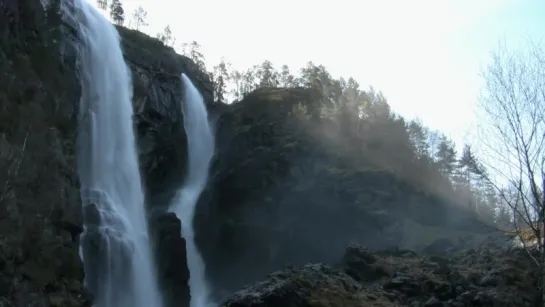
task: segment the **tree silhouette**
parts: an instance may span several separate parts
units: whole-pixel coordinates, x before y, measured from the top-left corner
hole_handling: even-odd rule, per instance
[[[133,16],[133,21],[135,25],[134,26],[136,30],[140,30],[141,25],[142,26],[146,26],[148,25],[147,20],[147,11],[144,10],[142,6],[140,6],[134,11]]]
[[[110,15],[112,19],[115,23],[119,25],[123,25],[124,23],[125,18],[124,11],[122,4],[120,0],[112,0],[111,4],[110,5]]]
[[[106,0],[97,0],[97,5],[100,9],[105,10],[107,10],[108,5],[108,1]]]
[[[163,32],[157,34],[156,37],[164,44],[168,46],[173,46],[175,42],[175,38],[174,38],[169,24],[164,28]]]
[[[503,201],[514,216],[515,229],[526,249],[538,267],[539,278],[537,282],[540,292],[540,307],[545,301],[545,247],[544,243],[545,205],[544,192],[545,182],[545,73],[542,68],[545,62],[545,50],[538,45],[533,45],[528,52],[510,51],[505,46],[501,47],[493,57],[493,61],[484,74],[486,84],[480,103],[482,128],[481,137],[484,156],[495,163],[487,163],[494,176],[482,171],[482,176],[499,191]],[[523,232],[531,232],[536,244],[530,244],[523,239]],[[505,181],[508,186],[508,193],[502,186]],[[530,251],[537,250],[537,255]]]

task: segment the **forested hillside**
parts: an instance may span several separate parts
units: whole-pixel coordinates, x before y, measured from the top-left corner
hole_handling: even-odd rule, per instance
[[[234,69],[226,62],[222,61],[209,73],[214,81],[214,96],[217,103],[237,103],[248,94],[257,89],[278,87],[293,88],[301,87],[315,90],[321,100],[316,102],[316,114],[312,115],[328,122],[342,133],[331,141],[337,151],[346,153],[354,166],[371,162],[407,180],[424,191],[445,197],[497,223],[506,223],[509,219],[507,211],[500,202],[495,189],[481,177],[482,166],[473,153],[470,145],[458,146],[447,136],[441,132],[429,129],[419,120],[407,120],[390,108],[385,94],[371,87],[363,88],[353,77],[334,79],[324,66],[310,62],[297,73],[293,73],[285,64],[278,70],[269,60],[242,71]],[[198,43],[194,42],[183,49],[187,56],[204,68],[205,60]]]

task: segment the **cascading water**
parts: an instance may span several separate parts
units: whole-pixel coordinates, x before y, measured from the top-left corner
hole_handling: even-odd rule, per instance
[[[182,222],[182,235],[186,241],[187,258],[190,275],[189,283],[191,298],[190,307],[196,307],[215,306],[209,299],[209,291],[205,276],[205,266],[194,240],[193,221],[196,203],[207,182],[210,162],[214,153],[214,138],[209,124],[207,111],[201,94],[186,75],[182,74],[185,91],[184,99],[185,103],[182,108],[184,119],[184,127],[187,135],[188,151],[188,166],[186,178],[183,186],[178,193],[177,197],[171,207],[171,211],[175,213]]]
[[[132,86],[130,72],[124,60],[117,31],[94,7],[85,0],[63,1],[62,8],[64,17],[76,30],[78,39],[75,44],[78,69],[82,88],[78,122],[77,169],[80,180],[84,220],[84,231],[81,236],[80,252],[84,265],[86,286],[93,296],[95,307],[161,307],[162,301],[154,271],[136,149],[132,118]]]

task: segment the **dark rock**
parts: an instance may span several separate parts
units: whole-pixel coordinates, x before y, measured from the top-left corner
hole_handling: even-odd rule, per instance
[[[430,259],[422,258],[417,255],[409,258],[406,253],[379,252],[374,253],[361,248],[349,247],[346,253],[351,258],[359,257],[367,263],[388,262],[397,272],[393,278],[383,278],[370,282],[357,276],[364,276],[368,269],[367,266],[352,266],[349,272],[344,267],[342,271],[333,270],[322,265],[309,265],[278,272],[269,276],[265,280],[238,292],[228,299],[223,306],[331,306],[335,303],[328,298],[332,296],[347,301],[340,306],[448,306],[454,307],[469,306],[529,306],[533,303],[532,296],[535,290],[531,288],[532,278],[525,278],[523,284],[513,285],[498,285],[493,288],[476,283],[470,284],[462,277],[470,272],[481,268],[481,262],[477,261],[467,266],[463,258],[451,260],[451,274],[437,274]],[[489,251],[500,261],[495,264],[499,269],[509,266],[510,259],[516,259],[528,267],[532,265],[528,257],[523,258],[515,253],[504,254],[505,250],[498,249]],[[514,273],[522,277],[526,274],[522,270]],[[349,274],[358,278],[359,282],[347,275]],[[319,291],[319,289],[328,289],[328,291]],[[294,282],[301,279],[305,282]],[[315,299],[307,300],[308,296]]]
[[[422,289],[420,283],[411,276],[407,276],[400,274],[398,274],[388,282],[384,284],[384,289],[389,290],[395,290],[405,294],[410,297],[413,296],[417,296],[422,294]]]
[[[450,253],[454,248],[454,245],[450,239],[446,238],[440,238],[442,239],[438,239],[431,244],[424,248],[423,251],[424,253],[442,255],[446,255]]]
[[[499,284],[500,283],[500,279],[499,272],[497,269],[492,269],[494,270],[491,270],[480,280],[479,285],[484,286],[495,286]]]
[[[347,249],[342,261],[342,265],[346,274],[360,282],[370,282],[385,277],[391,276],[391,271],[390,273],[383,263],[376,261],[378,260],[376,256],[364,248],[357,246],[352,246]]]
[[[434,296],[432,297],[424,303],[424,307],[443,307],[444,305],[441,301]]]
[[[161,282],[161,288],[165,296],[166,306],[181,307],[189,305],[190,295],[188,282],[190,276],[187,264],[185,240],[181,236],[181,223],[174,213],[156,213],[151,220],[152,229],[154,229],[155,253],[158,264],[158,276]]]
[[[187,143],[183,125],[181,107],[184,102],[183,97],[184,89],[181,82],[181,74],[185,73],[192,81],[202,94],[206,104],[211,108],[213,103],[212,84],[207,74],[199,70],[195,63],[183,56],[178,55],[172,48],[166,46],[158,40],[138,31],[121,27],[117,27],[122,40],[122,46],[125,58],[131,70],[134,89],[134,95],[133,99],[135,123],[141,169],[146,191],[147,203],[151,206],[150,210],[166,209],[175,193],[181,187],[185,174],[185,167],[187,151]]]
[[[327,306],[339,305],[350,306],[358,302],[356,295],[360,287],[353,279],[326,266],[318,264],[311,264],[298,269],[293,268],[272,274],[265,280],[238,292],[221,305],[227,307],[243,307],[241,306],[256,307],[265,306],[270,307],[277,306],[294,307]]]

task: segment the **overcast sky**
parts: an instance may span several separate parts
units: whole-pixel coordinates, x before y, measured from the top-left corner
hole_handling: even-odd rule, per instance
[[[336,77],[353,77],[365,87],[371,85],[382,91],[395,111],[409,118],[420,117],[426,125],[444,132],[458,143],[462,142],[475,122],[474,107],[481,84],[479,74],[490,58],[490,54],[502,39],[512,45],[521,43],[525,39],[540,40],[545,20],[545,1],[533,0],[518,1],[510,0],[356,0],[317,1],[303,0],[277,0],[273,1],[253,0],[204,0],[194,1],[172,0],[123,0],[128,24],[135,8],[140,5],[148,11],[149,26],[140,30],[154,35],[169,24],[178,42],[198,41],[201,45],[209,66],[217,64],[223,55],[236,68],[246,68],[268,59],[278,67],[284,63],[297,70],[309,61],[324,65]]]

